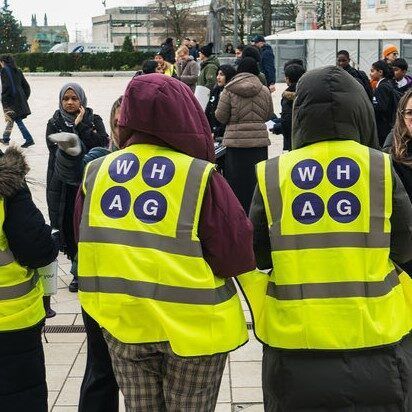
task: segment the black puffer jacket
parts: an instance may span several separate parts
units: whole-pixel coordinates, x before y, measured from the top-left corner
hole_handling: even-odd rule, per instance
[[[363,412],[407,412],[412,410],[412,339],[410,333],[401,341],[388,346],[356,350],[288,350],[264,346],[263,365],[263,376],[266,410],[272,412],[328,412],[332,411]],[[372,105],[364,91],[358,92],[363,87],[340,68],[330,67],[311,71],[304,75],[298,83],[293,113],[292,145],[295,150],[325,140],[353,140],[373,148],[377,146],[376,129]],[[402,183],[393,170],[390,256],[395,263],[408,262],[412,257],[412,208]],[[254,238],[255,253],[258,267],[262,269],[271,269],[273,265],[270,253],[271,249],[266,215],[260,190],[256,190],[249,215],[255,227]],[[360,324],[359,333],[363,333]]]
[[[3,68],[2,68],[0,73],[2,89],[1,94],[1,99],[4,111],[12,120],[25,118],[32,113],[31,112],[27,101],[30,95],[30,87],[22,72],[19,69],[8,66]]]
[[[77,191],[77,185],[72,185],[65,183],[61,180],[56,172],[56,166],[57,144],[53,143],[47,138],[50,134],[62,132],[76,133],[82,142],[83,148],[86,153],[94,147],[107,147],[108,143],[108,137],[102,120],[100,116],[93,114],[92,110],[87,108],[83,121],[76,127],[68,126],[57,109],[53,117],[48,121],[46,133],[46,140],[49,151],[49,157],[47,173],[47,186],[46,191],[49,216],[52,227],[60,230],[62,246],[62,250],[67,254],[70,259],[73,259],[77,251],[73,236],[73,226],[72,222],[74,209],[74,204]]]
[[[13,147],[9,147],[4,154],[0,150],[0,197],[5,198],[5,219],[3,224],[3,228],[11,251],[16,259],[21,265],[33,268],[37,268],[48,265],[55,259],[58,253],[58,246],[53,240],[51,233],[51,228],[46,224],[42,215],[33,202],[30,191],[25,181],[25,176],[28,171],[28,167],[22,153]]]

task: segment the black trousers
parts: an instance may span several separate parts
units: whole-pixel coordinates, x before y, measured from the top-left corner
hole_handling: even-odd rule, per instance
[[[250,206],[257,181],[255,169],[256,164],[268,158],[268,147],[239,148],[227,147],[225,156],[224,173],[225,177],[241,204],[247,215],[249,212]]]
[[[45,364],[43,348],[41,340],[41,333],[43,322],[33,327],[21,331],[5,332],[0,333],[0,412],[7,412],[47,412],[47,388],[45,370]]]
[[[87,336],[87,360],[85,373],[81,387],[79,406],[79,412],[117,412],[119,408],[119,389],[114,374],[108,348],[100,327],[95,320],[91,317],[82,309],[82,314]]]

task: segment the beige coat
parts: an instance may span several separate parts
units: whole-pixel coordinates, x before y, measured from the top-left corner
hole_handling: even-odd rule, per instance
[[[263,85],[257,76],[249,73],[240,73],[233,78],[225,87],[220,96],[220,99],[215,112],[215,116],[218,121],[227,125],[223,140],[223,144],[228,147],[244,148],[255,147],[264,147],[270,145],[267,128],[265,122],[269,120],[273,113],[273,105],[271,95],[269,89]]]

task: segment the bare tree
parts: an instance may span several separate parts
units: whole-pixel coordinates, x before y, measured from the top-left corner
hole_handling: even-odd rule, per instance
[[[181,39],[187,35],[189,31],[193,31],[193,27],[195,26],[197,16],[193,12],[193,6],[195,2],[194,0],[156,0],[157,8],[157,12],[159,20],[166,25],[166,29],[169,34],[177,39]]]
[[[247,30],[247,23],[250,16],[250,12],[253,1],[251,0],[237,0],[237,35],[240,42],[244,42],[246,40],[246,36],[249,34]],[[233,36],[234,32],[234,0],[227,0],[226,5],[226,10],[222,19],[222,24],[223,28],[222,32],[226,37]]]

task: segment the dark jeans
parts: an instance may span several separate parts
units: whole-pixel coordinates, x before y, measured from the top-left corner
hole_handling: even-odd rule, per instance
[[[119,389],[114,374],[108,348],[101,329],[95,320],[92,318],[82,309],[82,314],[87,336],[87,361],[86,368],[81,388],[79,404],[79,412],[117,412],[119,407]]]
[[[22,119],[14,119],[16,120],[11,120],[7,121],[6,126],[6,128],[3,134],[3,138],[4,142],[9,142],[12,131],[14,124],[15,123],[16,123],[22,134],[24,139],[28,142],[32,142],[34,140],[33,139],[30,133],[24,124]]]
[[[11,412],[47,412],[47,391],[44,355],[41,339],[41,331],[43,323],[21,331],[5,332],[0,332],[0,411]]]

